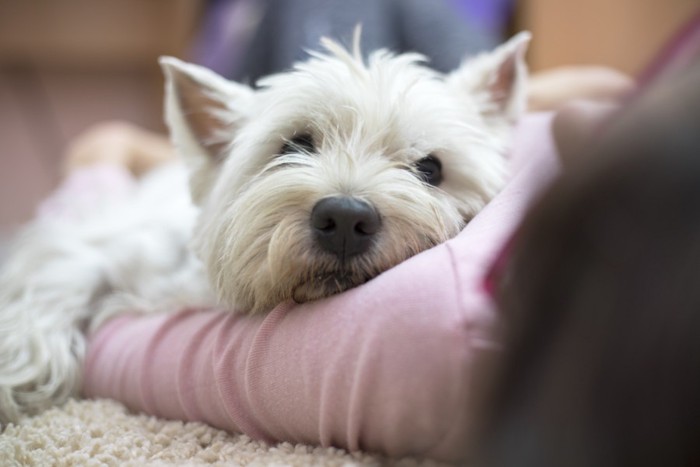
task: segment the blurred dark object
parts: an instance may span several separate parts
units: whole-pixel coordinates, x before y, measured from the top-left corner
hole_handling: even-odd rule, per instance
[[[579,165],[563,174],[530,211],[514,240],[497,299],[504,318],[505,352],[495,366],[493,385],[484,391],[488,400],[485,422],[476,428],[478,458],[474,466],[611,467],[700,466],[700,289],[697,285],[697,272],[700,268],[700,149],[700,60],[691,68],[649,88],[605,125],[607,130],[578,150]]]
[[[306,57],[306,50],[318,50],[320,37],[327,36],[349,43],[355,26],[361,23],[363,31],[362,40],[363,51],[368,52],[381,48],[388,48],[398,52],[415,51],[428,56],[431,66],[441,71],[447,71],[456,67],[464,57],[492,48],[501,41],[502,18],[507,12],[508,0],[503,0],[490,4],[474,0],[353,0],[219,0],[212,3],[203,28],[201,39],[194,48],[194,55],[201,63],[230,78],[253,83],[260,77],[289,68],[293,63]]]

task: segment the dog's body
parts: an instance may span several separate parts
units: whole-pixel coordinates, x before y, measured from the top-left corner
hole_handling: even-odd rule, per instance
[[[14,420],[23,412],[33,413],[77,393],[85,344],[82,332],[116,313],[224,304],[230,309],[259,314],[286,300],[306,301],[328,296],[361,284],[402,261],[453,236],[498,192],[505,180],[505,157],[511,128],[524,109],[524,51],[528,36],[522,34],[492,53],[480,56],[445,77],[422,66],[418,55],[393,55],[379,50],[364,63],[356,46],[353,54],[327,40],[328,55],[317,54],[290,72],[264,79],[259,90],[227,81],[203,68],[166,58],[161,61],[167,77],[166,115],[174,143],[188,166],[191,203],[183,167],[166,167],[147,176],[128,198],[78,220],[38,221],[23,238],[0,280],[0,423]]]

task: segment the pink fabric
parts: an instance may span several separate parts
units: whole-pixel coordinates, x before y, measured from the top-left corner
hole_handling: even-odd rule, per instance
[[[102,209],[105,205],[117,200],[123,199],[136,188],[136,181],[128,170],[120,165],[104,163],[92,165],[72,171],[55,193],[38,207],[37,215],[41,219],[75,220],[90,215],[97,209]]]
[[[363,285],[339,295],[305,305],[283,303],[266,316],[246,317],[215,310],[192,310],[170,315],[122,316],[106,324],[91,338],[84,376],[85,396],[116,398],[132,409],[167,418],[201,421],[217,427],[270,441],[289,441],[382,452],[391,456],[419,455],[449,461],[457,459],[465,442],[473,363],[480,353],[497,348],[488,335],[495,316],[482,284],[483,275],[520,218],[528,200],[558,169],[549,130],[550,115],[527,117],[519,129],[514,160],[517,171],[509,185],[455,239],[416,256]]]

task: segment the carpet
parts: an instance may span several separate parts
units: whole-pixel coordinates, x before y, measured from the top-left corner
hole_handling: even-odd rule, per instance
[[[37,416],[24,418],[17,424],[8,425],[0,436],[0,463],[3,467],[26,466],[154,466],[177,465],[276,466],[341,466],[345,467],[391,465],[406,467],[437,467],[443,465],[429,460],[410,459],[392,460],[366,453],[349,453],[340,449],[283,443],[272,445],[252,440],[248,436],[231,434],[203,424],[164,420],[140,414],[132,414],[121,404],[108,400],[71,400],[62,407],[51,409]]]

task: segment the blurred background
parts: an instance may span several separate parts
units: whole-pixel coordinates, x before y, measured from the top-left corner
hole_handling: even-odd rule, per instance
[[[152,131],[166,132],[162,122],[162,79],[155,59],[162,54],[175,55],[210,67],[230,78],[252,82],[259,76],[288,67],[291,62],[303,56],[303,48],[314,48],[320,35],[340,36],[346,41],[354,24],[362,21],[364,49],[386,46],[398,50],[417,50],[429,56],[436,68],[446,70],[455,66],[463,55],[490,48],[517,30],[529,29],[535,34],[528,59],[534,71],[565,65],[590,64],[611,66],[631,75],[638,75],[662,45],[698,7],[698,0],[384,0],[99,0],[0,0],[0,259],[8,236],[32,217],[35,207],[61,180],[61,160],[69,142],[91,125],[104,120],[126,120]]]

